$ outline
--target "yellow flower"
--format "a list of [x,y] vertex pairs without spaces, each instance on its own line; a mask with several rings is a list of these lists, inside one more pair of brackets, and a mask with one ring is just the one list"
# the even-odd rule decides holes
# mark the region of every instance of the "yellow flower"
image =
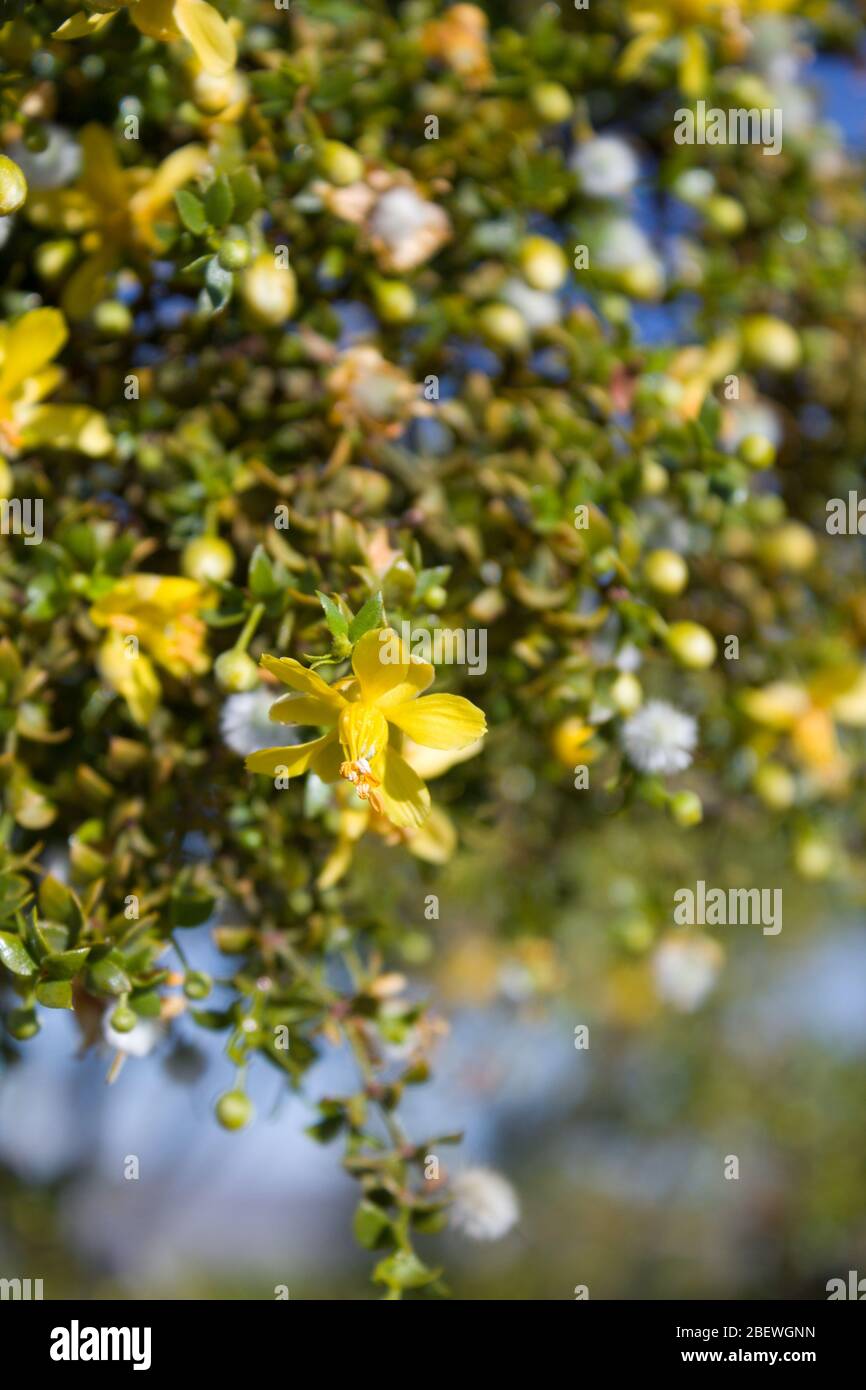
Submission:
[[421,48],[427,57],[446,63],[462,80],[468,88],[482,88],[491,80],[492,71],[487,48],[488,19],[481,7],[471,4],[456,4],[447,9],[440,19],[432,20],[425,24],[421,37]]
[[683,91],[691,96],[699,96],[708,89],[709,61],[706,42],[701,29],[711,29],[727,37],[741,49],[749,39],[743,20],[762,13],[782,13],[793,8],[797,0],[627,0],[626,8],[629,25],[635,35],[622,54],[617,74],[624,80],[630,80],[642,71],[655,51],[668,40],[679,40],[679,82]]
[[103,416],[85,406],[46,405],[40,402],[64,380],[63,370],[51,364],[66,342],[68,334],[64,316],[57,309],[42,308],[29,311],[13,323],[0,323],[0,451],[9,454],[34,447],[51,447],[75,450],[98,458],[112,449],[112,439]]
[[467,699],[450,695],[420,695],[434,681],[434,667],[408,653],[392,629],[376,629],[364,635],[354,648],[352,659],[354,675],[330,686],[315,673],[291,658],[262,657],[262,665],[299,694],[282,697],[271,709],[271,718],[280,723],[324,727],[329,731],[311,742],[255,752],[246,761],[247,770],[273,776],[280,770],[289,776],[311,771],[328,783],[345,779],[372,808],[398,827],[421,827],[431,812],[430,794],[424,782],[400,751],[403,733],[425,748],[456,750],[467,748],[487,732],[483,713]]
[[849,761],[840,747],[836,730],[838,725],[859,728],[866,727],[866,668],[852,665],[817,674],[808,684],[778,681],[763,687],[744,691],[740,698],[740,706],[751,720],[778,735],[787,735],[793,756],[812,776],[822,790],[831,793],[844,790],[850,769]]
[[206,169],[208,154],[202,145],[190,144],[173,151],[157,168],[141,167],[125,168],[118,159],[110,132],[93,123],[82,130],[83,169],[78,183],[73,188],[32,192],[26,209],[32,221],[39,227],[81,236],[85,257],[70,277],[63,291],[62,306],[72,320],[84,319],[108,292],[108,276],[123,263],[124,253],[151,255],[158,245],[154,232],[155,221],[169,213],[175,192]]
[[136,574],[119,579],[108,593],[94,603],[89,616],[97,626],[108,630],[108,635],[99,652],[98,663],[103,679],[125,699],[136,722],[146,724],[157,707],[161,692],[158,676],[150,657],[177,679],[205,672],[210,664],[204,643],[206,628],[199,614],[214,600],[208,587],[190,579],[150,574]]
[[[331,887],[341,879],[350,866],[355,845],[369,831],[381,837],[390,845],[402,844],[416,857],[425,862],[442,865],[451,858],[457,845],[457,833],[452,821],[441,808],[434,806],[421,827],[396,827],[383,815],[373,810],[369,801],[359,803],[352,794],[351,783],[342,781],[337,790],[340,803],[338,841],[319,874],[316,885],[321,888]],[[442,751],[421,747],[410,740],[404,742],[403,755],[417,774],[427,781],[439,776],[457,764],[472,758],[481,750],[483,740],[479,739],[460,750]]]
[[146,36],[166,42],[184,38],[190,43],[201,66],[208,72],[222,76],[234,67],[237,55],[235,41],[230,28],[215,7],[202,0],[98,0],[89,0],[89,7],[98,13],[78,12],[59,27],[53,37],[63,40],[74,40],[92,35],[110,23],[116,12],[123,8],[129,9],[131,21]]

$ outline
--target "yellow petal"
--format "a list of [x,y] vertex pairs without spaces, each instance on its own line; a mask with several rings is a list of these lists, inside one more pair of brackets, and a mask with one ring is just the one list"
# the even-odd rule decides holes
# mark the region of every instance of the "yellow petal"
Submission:
[[93,123],[83,128],[80,137],[83,154],[83,172],[78,184],[100,207],[115,212],[126,204],[127,196],[127,175],[118,158],[111,133],[103,127]]
[[148,657],[139,651],[133,652],[128,647],[120,633],[112,632],[100,648],[97,657],[97,666],[104,680],[124,698],[136,723],[143,726],[147,724],[158,705],[161,693],[160,683],[153,666]]
[[486,733],[486,723],[484,713],[464,697],[443,694],[426,696],[387,709],[387,719],[417,743],[433,749],[459,749],[473,743]]
[[355,645],[352,656],[352,665],[360,686],[362,700],[374,704],[407,679],[409,666],[408,659],[397,634],[390,628],[369,630]]
[[331,727],[337,722],[337,709],[314,696],[292,695],[281,696],[269,709],[269,720],[289,725],[303,725]]
[[449,817],[439,807],[432,807],[430,813],[422,826],[410,834],[407,840],[407,847],[414,856],[426,862],[442,865],[453,856],[457,841],[456,831]]
[[778,681],[761,688],[744,691],[740,698],[740,704],[747,716],[758,723],[779,730],[789,729],[808,710],[810,703],[808,692],[801,686],[791,682]]
[[98,14],[90,14],[80,11],[69,18],[53,33],[51,37],[65,41],[87,37],[97,32],[108,24],[114,17],[114,13]]
[[102,457],[112,450],[114,442],[104,416],[84,406],[39,405],[29,411],[21,432],[24,446],[30,448],[39,446],[76,451],[90,457]]
[[205,70],[216,75],[223,75],[233,68],[237,57],[235,41],[228,25],[217,10],[203,0],[175,0],[174,17],[178,27],[193,48],[200,63]]
[[138,29],[147,36],[165,42],[177,39],[181,34],[174,17],[175,0],[140,0],[131,11],[131,18]]
[[682,49],[679,67],[679,77],[681,88],[686,95],[697,96],[706,91],[708,83],[708,58],[706,45],[700,33],[695,29],[685,30],[682,39]]
[[404,647],[404,653],[407,663],[406,675],[404,679],[380,697],[378,703],[383,710],[394,704],[400,704],[412,699],[430,686],[435,678],[435,670],[431,664],[407,653]]
[[483,740],[479,739],[461,749],[441,750],[421,746],[407,738],[402,747],[402,754],[418,774],[427,782],[442,775],[453,767],[476,756],[483,749]]
[[175,193],[192,179],[203,173],[208,164],[207,150],[201,145],[191,144],[177,149],[160,164],[148,181],[130,200],[130,212],[138,222],[148,222],[158,215],[171,201]]
[[260,664],[285,684],[298,691],[321,701],[327,708],[338,711],[342,709],[346,702],[344,698],[338,691],[331,687],[315,672],[307,669],[293,658],[279,658],[269,655],[263,655]]
[[245,761],[245,766],[248,771],[273,776],[281,772],[291,776],[302,774],[308,770],[312,762],[330,745],[336,743],[335,735],[330,733],[318,739],[306,743],[264,750],[251,754]]
[[422,780],[399,753],[389,746],[384,759],[384,778],[377,794],[384,813],[393,824],[400,827],[420,827],[429,815],[431,803],[429,791]]
[[7,328],[3,346],[4,355],[0,376],[0,393],[7,395],[12,393],[21,383],[47,366],[66,343],[68,333],[63,315],[57,309],[41,308],[26,313],[16,322]]
[[87,317],[99,302],[108,297],[108,274],[115,264],[115,254],[111,248],[107,248],[87,257],[74,271],[63,290],[62,301],[64,310],[71,320],[79,321]]

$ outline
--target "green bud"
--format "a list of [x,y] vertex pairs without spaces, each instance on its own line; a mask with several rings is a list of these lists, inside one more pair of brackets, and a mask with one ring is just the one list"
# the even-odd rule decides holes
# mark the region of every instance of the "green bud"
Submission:
[[190,1000],[201,1000],[208,996],[212,988],[212,979],[208,974],[201,972],[189,972],[184,983],[184,993]]
[[223,239],[217,253],[218,262],[225,269],[231,271],[241,270],[247,266],[251,258],[251,249],[248,241],[240,234],[232,234]]
[[134,1029],[139,1021],[139,1017],[132,1008],[122,1002],[115,1008],[110,1017],[110,1024],[118,1033],[128,1033]]
[[0,216],[10,215],[18,211],[23,205],[26,200],[28,189],[26,179],[23,172],[17,164],[6,155],[0,155]]
[[669,800],[668,808],[673,819],[677,825],[683,828],[689,828],[701,823],[703,816],[703,809],[700,797],[692,791],[684,790],[674,794]]
[[108,338],[116,338],[126,336],[132,331],[134,322],[132,313],[128,306],[116,300],[108,300],[97,304],[93,310],[93,323],[100,334]]
[[414,293],[409,285],[397,280],[384,280],[377,283],[374,290],[376,305],[380,318],[386,323],[405,323],[411,321],[417,309],[417,303]]
[[233,648],[217,658],[214,667],[215,676],[221,688],[232,693],[238,693],[255,689],[259,682],[258,670],[254,662],[246,653]]
[[35,1036],[40,1030],[40,1025],[35,1009],[20,1008],[10,1011],[6,1018],[6,1024],[7,1030],[12,1037],[20,1041],[26,1041]]
[[201,583],[217,583],[229,579],[234,570],[236,561],[233,549],[225,540],[215,536],[202,536],[188,542],[181,555],[181,567],[184,575]]
[[226,1092],[218,1099],[215,1109],[216,1116],[220,1124],[228,1130],[233,1131],[245,1128],[251,1121],[254,1115],[254,1108],[246,1093],[239,1091]]
[[339,141],[329,140],[324,142],[320,153],[319,164],[322,174],[332,183],[343,186],[358,182],[364,177],[364,160],[347,145]]
[[770,440],[759,434],[750,434],[741,441],[738,450],[739,457],[748,467],[761,470],[772,467],[776,459],[776,448]]
[[559,123],[568,119],[573,111],[573,102],[571,96],[565,87],[559,83],[550,81],[535,84],[530,90],[529,96],[532,106],[541,119],[550,123]]

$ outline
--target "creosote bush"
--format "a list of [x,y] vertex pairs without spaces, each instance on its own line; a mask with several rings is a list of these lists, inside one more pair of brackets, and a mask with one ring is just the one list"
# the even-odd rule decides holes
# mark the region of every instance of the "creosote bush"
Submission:
[[[82,1045],[139,1060],[176,1029],[216,1031],[225,1038],[225,1081],[215,1120],[233,1131],[258,1123],[245,1087],[250,1068],[271,1068],[294,1088],[326,1050],[344,1045],[357,1062],[357,1089],[321,1102],[308,1131],[321,1144],[339,1143],[360,1195],[354,1227],[385,1298],[446,1291],[431,1236],[449,1220],[471,1235],[500,1236],[518,1220],[516,1197],[497,1174],[449,1174],[451,1134],[408,1134],[399,1116],[404,1092],[427,1081],[445,1025],[435,1005],[438,920],[424,913],[445,875],[488,874],[499,961],[520,959],[534,995],[554,995],[561,970],[553,913],[532,915],[519,874],[543,854],[551,905],[563,897],[575,845],[587,848],[613,815],[650,827],[665,847],[638,917],[607,919],[613,981],[634,966],[675,1006],[695,1005],[682,971],[711,985],[725,956],[711,932],[671,948],[669,897],[702,853],[721,885],[769,831],[807,884],[856,896],[862,877],[866,600],[857,538],[827,535],[825,504],[856,486],[864,448],[864,171],[813,111],[791,70],[807,45],[849,52],[861,33],[851,8],[838,3],[479,5],[330,0],[284,7],[261,0],[5,0],[0,31],[0,318],[0,699],[3,736],[0,959],[7,1064],[37,1036],[48,1010],[72,1010]],[[675,112],[696,103],[782,109],[783,145],[677,143]],[[225,964],[215,980],[192,967],[187,931],[207,924]],[[611,1006],[618,1024],[644,1021],[634,1003]],[[433,975],[428,1005],[415,971]]]

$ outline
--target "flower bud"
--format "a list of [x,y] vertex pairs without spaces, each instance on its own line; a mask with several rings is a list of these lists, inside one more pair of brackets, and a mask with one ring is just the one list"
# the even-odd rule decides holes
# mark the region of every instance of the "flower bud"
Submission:
[[805,880],[818,881],[826,878],[832,870],[834,856],[833,846],[824,838],[812,832],[808,832],[800,837],[795,844],[793,857],[796,870]]
[[817,555],[817,542],[812,532],[803,523],[791,521],[775,529],[765,536],[759,547],[759,556],[770,569],[795,573],[802,572],[810,567]]
[[643,699],[643,691],[640,683],[636,676],[629,672],[623,672],[617,678],[611,688],[611,698],[618,713],[624,716],[634,713],[639,707]]
[[251,249],[248,241],[241,232],[230,231],[228,235],[223,239],[217,253],[218,262],[225,269],[231,271],[238,271],[244,269],[249,263],[251,255]]
[[531,236],[523,239],[518,250],[518,258],[521,270],[528,284],[534,289],[547,292],[559,289],[565,281],[568,266],[566,258],[561,248],[551,239],[541,236]]
[[694,792],[687,790],[683,790],[674,794],[669,800],[668,809],[675,823],[682,828],[690,828],[701,823],[703,816],[703,807],[700,797]]
[[753,782],[754,790],[763,803],[771,809],[780,811],[788,809],[796,800],[796,782],[788,768],[778,762],[767,762],[758,769]]
[[279,327],[290,319],[295,310],[297,302],[297,282],[291,267],[277,265],[272,252],[262,252],[242,274],[240,284],[241,295],[246,308],[254,319],[263,326]]
[[235,556],[231,546],[224,540],[215,536],[202,536],[189,541],[184,547],[181,557],[181,567],[184,575],[203,584],[221,582],[229,579],[235,569]]
[[376,307],[380,318],[387,323],[403,323],[410,322],[414,316],[417,308],[416,298],[410,286],[400,280],[381,280],[376,283],[374,291]]
[[671,549],[660,549],[649,552],[644,563],[644,575],[647,582],[656,592],[669,596],[677,596],[685,589],[689,577],[687,565],[681,555]]
[[748,361],[753,365],[784,372],[793,370],[799,364],[801,356],[800,340],[795,330],[785,321],[771,315],[757,315],[746,318],[743,323],[742,336],[743,351]]
[[517,351],[523,349],[527,343],[527,331],[524,319],[517,310],[508,305],[500,303],[490,303],[481,309],[478,316],[478,324],[484,336],[497,346]]
[[672,624],[667,633],[667,642],[672,655],[681,665],[690,669],[705,669],[711,666],[715,659],[717,650],[715,640],[709,631],[701,625],[689,620]]
[[94,307],[92,315],[94,326],[101,335],[110,339],[123,337],[131,333],[134,325],[132,313],[128,306],[117,300],[107,300],[101,302]]
[[255,689],[259,682],[258,671],[252,659],[244,652],[233,648],[219,656],[214,665],[214,673],[221,688],[231,693],[239,693]]
[[6,155],[0,155],[0,216],[8,216],[18,211],[23,205],[26,199],[28,191],[27,182],[24,174],[20,167]]
[[213,981],[207,973],[194,971],[188,973],[184,985],[184,993],[188,999],[197,1001],[205,998],[210,994]]
[[7,1030],[12,1037],[19,1041],[26,1041],[35,1036],[40,1030],[40,1025],[35,1009],[19,1008],[10,1011],[5,1020]]
[[723,195],[714,195],[708,199],[704,207],[704,213],[714,228],[725,235],[732,236],[739,235],[745,228],[747,224],[747,218],[745,210],[739,201],[731,197]]
[[573,102],[571,96],[565,87],[558,82],[548,81],[534,84],[529,93],[530,101],[537,115],[543,120],[552,124],[568,120],[573,111]]
[[253,1105],[249,1098],[244,1092],[238,1091],[226,1092],[218,1099],[215,1109],[216,1116],[220,1124],[228,1130],[233,1131],[245,1128],[252,1120],[254,1113]]
[[132,1008],[122,1002],[115,1008],[110,1017],[111,1027],[120,1033],[127,1033],[132,1031],[139,1021],[139,1017]]
[[324,177],[334,184],[344,186],[361,181],[364,173],[364,161],[351,147],[339,141],[329,140],[324,142],[319,159],[319,167]]
[[762,434],[748,434],[740,443],[737,451],[739,457],[748,467],[760,470],[772,467],[776,459],[776,448],[772,441]]

